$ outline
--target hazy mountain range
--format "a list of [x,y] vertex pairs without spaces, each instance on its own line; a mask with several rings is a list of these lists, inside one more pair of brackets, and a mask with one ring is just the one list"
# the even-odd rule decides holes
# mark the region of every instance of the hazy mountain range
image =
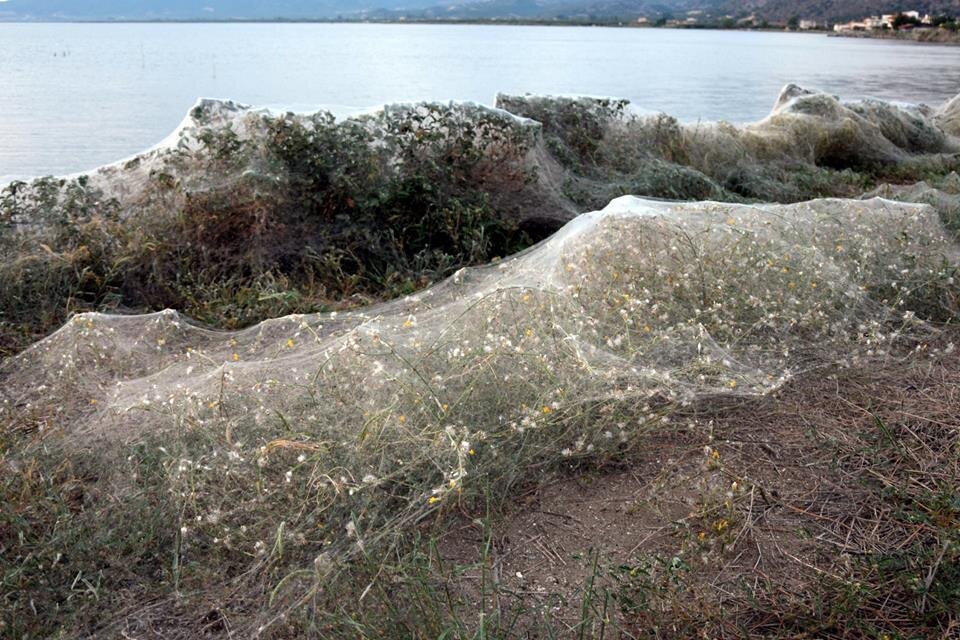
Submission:
[[584,19],[684,17],[693,10],[707,17],[755,15],[759,20],[784,21],[791,17],[829,21],[843,20],[878,13],[912,9],[939,14],[960,15],[960,0],[517,0],[396,0],[0,0],[0,20],[30,21],[53,20],[289,20],[379,18],[496,19]]

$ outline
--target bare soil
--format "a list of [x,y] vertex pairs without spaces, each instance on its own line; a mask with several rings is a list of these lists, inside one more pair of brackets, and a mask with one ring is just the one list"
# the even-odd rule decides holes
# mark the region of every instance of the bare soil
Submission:
[[960,566],[960,505],[956,493],[960,469],[960,357],[930,354],[947,346],[949,334],[938,344],[922,344],[912,355],[862,367],[815,372],[799,377],[772,396],[691,413],[677,420],[672,431],[650,435],[639,446],[630,468],[601,469],[557,482],[529,495],[489,528],[466,520],[441,539],[440,553],[447,563],[460,568],[457,586],[467,607],[518,620],[508,637],[546,637],[539,628],[567,629],[571,637],[885,637],[909,637],[960,637],[960,613],[951,610]]

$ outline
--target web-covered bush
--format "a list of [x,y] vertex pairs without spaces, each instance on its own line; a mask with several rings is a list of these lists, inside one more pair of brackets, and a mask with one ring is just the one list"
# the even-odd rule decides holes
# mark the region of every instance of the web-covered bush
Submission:
[[[532,477],[571,462],[616,459],[669,418],[674,408],[712,396],[766,394],[811,367],[883,357],[937,331],[921,318],[959,312],[954,245],[932,208],[877,199],[866,201],[823,200],[794,205],[671,204],[623,197],[602,211],[582,215],[536,248],[487,267],[461,270],[445,282],[405,298],[352,312],[286,316],[233,333],[202,329],[172,311],[143,316],[78,315],[53,335],[0,365],[0,419],[14,463],[32,454],[34,441],[71,458],[92,449],[111,466],[98,468],[99,482],[154,502],[153,513],[175,514],[175,577],[140,579],[157,594],[209,584],[210,579],[267,591],[245,614],[243,625],[275,625],[281,612],[296,618],[306,605],[336,591],[356,558],[404,546],[412,526],[430,514],[491,495],[505,496]],[[90,527],[94,513],[126,518],[144,506],[135,498],[125,508],[93,496],[71,526]],[[66,548],[72,571],[93,571],[97,561]],[[107,590],[118,589],[124,573],[112,568],[101,578]],[[28,529],[38,544],[59,532]],[[17,599],[13,610],[25,612],[28,602]]]
[[682,124],[666,115],[638,115],[625,101],[612,99],[499,96],[500,109],[453,103],[390,106],[369,114],[336,121],[330,114],[273,114],[226,102],[200,101],[174,137],[154,150],[80,178],[46,179],[6,186],[0,196],[0,283],[0,350],[13,354],[62,323],[72,312],[177,309],[206,324],[232,329],[289,313],[348,308],[411,293],[463,267],[512,254],[550,235],[580,211],[604,206],[613,198],[628,194],[680,200],[759,201],[793,202],[820,196],[856,197],[884,182],[936,181],[957,166],[958,141],[949,130],[950,103],[939,111],[867,101],[853,104],[789,85],[766,120],[742,127],[721,123]]

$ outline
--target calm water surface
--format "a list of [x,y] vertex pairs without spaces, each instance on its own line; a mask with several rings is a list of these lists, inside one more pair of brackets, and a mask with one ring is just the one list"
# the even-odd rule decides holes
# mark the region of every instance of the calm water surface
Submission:
[[85,170],[136,153],[166,137],[198,97],[228,98],[256,105],[305,110],[323,106],[341,114],[388,102],[451,98],[491,104],[497,92],[586,94],[625,97],[642,109],[667,112],[686,120],[752,121],[765,116],[782,84],[792,82],[833,92],[845,98],[870,97],[937,104],[960,91],[960,49],[802,34],[552,27],[439,25],[213,24],[0,24],[0,183],[11,178]]

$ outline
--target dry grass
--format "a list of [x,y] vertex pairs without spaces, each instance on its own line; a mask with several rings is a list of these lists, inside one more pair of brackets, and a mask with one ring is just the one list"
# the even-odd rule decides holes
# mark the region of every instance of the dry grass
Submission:
[[[466,568],[455,582],[469,610],[480,608],[477,582],[482,572],[493,585],[486,606],[503,620],[518,619],[511,631],[495,637],[720,638],[952,638],[960,629],[960,357],[928,359],[921,350],[898,362],[813,374],[794,380],[773,397],[725,406],[706,404],[677,420],[674,430],[653,434],[640,444],[633,459],[541,487],[485,527],[466,521],[443,536],[439,548],[446,561]],[[588,586],[593,592],[588,610],[582,608]]]
[[[958,317],[956,244],[932,209],[883,201],[815,201],[788,207],[661,203],[626,198],[581,219],[536,248],[405,297],[352,312],[276,317],[336,300],[342,305],[407,294],[460,266],[510,252],[529,241],[524,225],[570,185],[622,189],[628,179],[675,197],[747,197],[849,192],[876,168],[945,173],[955,141],[898,110],[862,104],[863,116],[827,97],[809,95],[760,129],[682,129],[668,118],[634,120],[592,113],[594,102],[573,102],[565,140],[499,113],[427,106],[372,122],[236,120],[269,129],[274,146],[245,145],[231,128],[201,127],[202,146],[174,151],[133,202],[154,204],[135,217],[101,189],[145,168],[139,163],[95,184],[42,181],[3,194],[7,262],[3,331],[19,325],[10,348],[73,309],[172,304],[216,325],[234,327],[274,317],[245,331],[211,331],[168,311],[142,316],[79,314],[49,338],[0,363],[0,633],[14,637],[508,638],[513,637],[864,636],[954,634],[957,582],[956,334],[930,325]],[[382,126],[393,146],[382,156],[364,124]],[[206,177],[232,171],[243,178],[210,186]],[[499,138],[506,117],[524,144]],[[281,211],[262,183],[265,177],[283,194]],[[618,139],[597,142],[593,124]],[[937,188],[942,217],[952,201]]]
[[[825,366],[845,360],[837,379],[869,383],[873,371],[901,377],[863,393],[887,400],[896,383],[926,388],[920,373],[954,362],[952,337],[919,318],[956,317],[955,269],[944,259],[953,246],[931,209],[881,201],[820,201],[787,207],[657,203],[627,198],[585,217],[530,252],[456,277],[427,292],[364,312],[280,318],[237,333],[204,330],[170,312],[139,316],[80,315],[48,339],[0,365],[0,464],[14,472],[0,476],[0,613],[6,632],[17,637],[234,637],[505,638],[520,632],[594,638],[653,628],[682,637],[694,625],[723,625],[743,608],[746,627],[823,632],[864,626],[862,584],[886,588],[914,565],[925,567],[922,605],[910,600],[909,584],[895,600],[915,607],[895,628],[937,629],[955,601],[952,545],[955,432],[942,434],[919,477],[935,494],[919,494],[911,479],[892,476],[902,495],[874,485],[855,486],[839,470],[865,465],[881,474],[897,472],[901,447],[922,452],[895,420],[871,407],[881,422],[863,422],[811,430],[832,396]],[[653,484],[634,499],[643,527],[583,521],[582,538],[620,540],[620,559],[589,548],[567,558],[548,537],[531,543],[549,559],[588,569],[540,592],[506,584],[493,525],[519,498],[571,473],[585,482],[608,469],[630,469]],[[831,562],[843,530],[813,529],[803,518],[837,519],[861,504],[879,508],[878,546],[905,517],[931,517],[933,532],[904,554],[872,547],[862,555],[883,568]],[[482,527],[481,572],[470,557],[452,563],[437,538],[461,515]],[[784,609],[775,608],[776,587],[794,594]],[[791,379],[796,395],[766,396]],[[832,626],[814,626],[829,602]],[[560,599],[545,609],[536,605],[541,595]],[[537,575],[527,566],[505,575]],[[473,572],[472,588],[457,588]]]

